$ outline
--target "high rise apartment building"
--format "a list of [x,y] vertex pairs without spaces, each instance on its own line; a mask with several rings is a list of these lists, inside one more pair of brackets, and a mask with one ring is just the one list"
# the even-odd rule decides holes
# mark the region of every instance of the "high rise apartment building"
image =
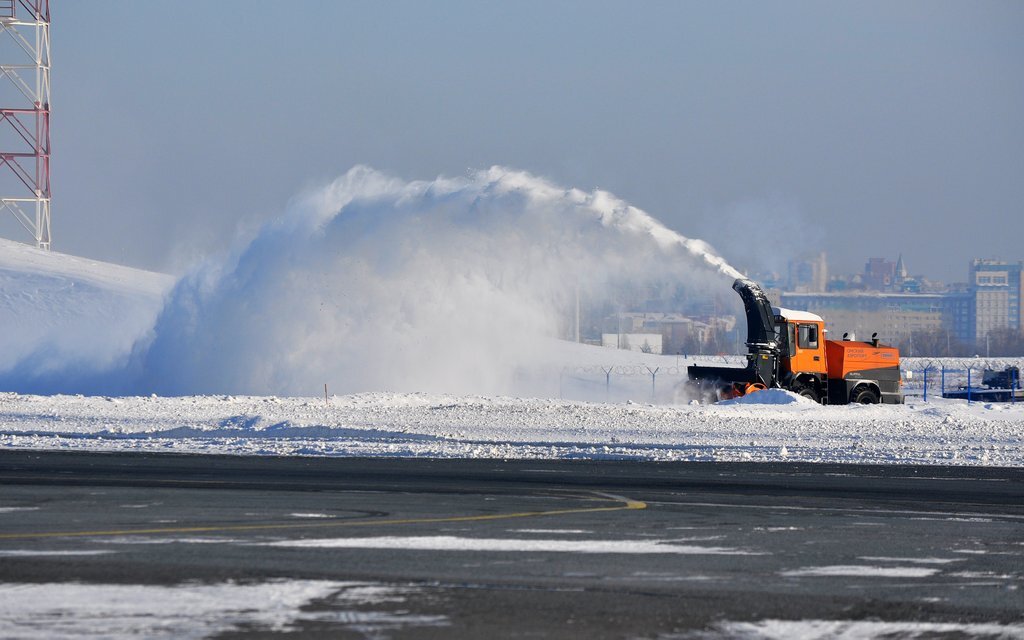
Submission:
[[1001,329],[1020,330],[1024,325],[1021,303],[1022,297],[1022,270],[1024,263],[1013,263],[995,260],[975,259],[970,263],[968,288],[973,302],[973,306],[968,333],[973,340],[982,341],[991,331]]

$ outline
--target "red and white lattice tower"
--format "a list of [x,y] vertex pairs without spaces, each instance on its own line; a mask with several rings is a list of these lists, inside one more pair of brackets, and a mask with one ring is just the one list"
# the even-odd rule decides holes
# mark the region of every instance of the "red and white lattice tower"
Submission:
[[0,178],[0,209],[8,211],[33,235],[37,247],[49,250],[51,241],[50,141],[49,127],[50,105],[50,21],[49,0],[0,0],[0,37],[6,45],[0,52],[0,117]]

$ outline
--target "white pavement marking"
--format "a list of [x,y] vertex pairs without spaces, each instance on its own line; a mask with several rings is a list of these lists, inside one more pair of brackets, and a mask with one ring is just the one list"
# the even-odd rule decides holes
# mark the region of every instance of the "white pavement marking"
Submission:
[[815,577],[819,576],[830,577],[842,576],[847,577],[886,577],[919,578],[928,577],[938,573],[938,569],[922,567],[886,567],[863,565],[833,565],[829,566],[808,567],[780,572],[779,575],[787,577]]
[[760,552],[754,552],[728,547],[710,547],[680,544],[674,540],[575,540],[553,539],[478,538],[447,536],[383,536],[379,537],[285,540],[261,544],[278,547],[319,548],[345,548],[407,550],[513,552],[520,553],[542,552],[608,554],[672,554],[695,555],[767,555]]

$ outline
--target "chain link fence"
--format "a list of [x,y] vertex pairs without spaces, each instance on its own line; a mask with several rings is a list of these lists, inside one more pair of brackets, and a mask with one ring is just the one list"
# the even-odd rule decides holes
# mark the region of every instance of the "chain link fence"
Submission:
[[[927,402],[932,399],[944,397],[965,400],[969,403],[975,401],[1022,402],[1020,372],[1024,367],[1024,358],[906,358],[901,361],[901,369],[904,395],[908,398]],[[995,384],[985,384],[986,371],[991,372],[1005,372],[1002,378],[998,379]]]
[[746,361],[744,356],[703,356],[679,359],[675,365],[614,365],[566,366],[561,371],[559,382],[559,396],[563,399],[610,402],[637,402],[667,404],[687,403],[693,398],[685,384],[688,379],[687,367],[698,362],[705,365],[732,366],[743,367]]

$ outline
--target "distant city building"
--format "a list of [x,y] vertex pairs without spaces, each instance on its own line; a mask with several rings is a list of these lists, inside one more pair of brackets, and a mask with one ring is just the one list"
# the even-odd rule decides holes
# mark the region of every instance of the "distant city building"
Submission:
[[893,286],[896,276],[896,263],[887,260],[883,258],[870,258],[866,264],[862,280],[865,287],[870,290],[881,291],[889,289]]
[[653,353],[662,353],[666,354],[716,352],[724,349],[727,342],[731,348],[736,326],[736,317],[731,315],[706,317],[700,320],[677,313],[643,312],[623,312],[604,319],[601,345],[633,350],[643,350],[645,342],[643,336],[658,335],[658,342],[647,338],[646,343]]
[[826,253],[821,252],[812,257],[792,260],[788,263],[788,287],[789,291],[813,292],[824,292],[829,280]]
[[863,291],[865,287],[862,274],[844,274],[840,275],[835,275],[831,276],[826,286],[826,292]]
[[897,260],[894,271],[894,277],[893,284],[897,286],[900,285],[908,279],[908,273],[901,253]]
[[[969,263],[968,282],[947,286],[910,273],[901,254],[895,262],[880,258],[869,258],[862,274],[829,276],[825,253],[790,261],[786,275],[787,291],[782,290],[778,274],[757,274],[772,305],[807,311],[823,316],[831,339],[841,339],[844,333],[854,334],[858,340],[869,340],[875,332],[883,343],[901,347],[906,355],[1010,354],[1024,351],[1024,262],[1008,262],[990,259],[974,259]],[[699,353],[742,353],[745,327],[729,309],[731,299],[718,296],[689,296],[677,293],[668,303],[656,300],[657,289],[637,290],[627,306],[635,311],[610,314],[607,308],[594,315],[584,338],[591,342],[620,348],[668,354]]]
[[944,287],[921,276],[910,276],[901,255],[895,263],[882,258],[869,258],[862,275],[836,277],[829,281],[826,293],[792,291],[780,293],[779,302],[783,307],[806,310],[824,316],[829,331],[837,338],[848,332],[854,332],[859,339],[865,339],[876,332],[883,341],[892,344],[903,344],[913,348],[913,335],[917,332],[945,332],[947,344],[953,341],[978,349],[987,345],[993,331],[1007,330],[1020,332],[1024,327],[1024,263],[984,259],[971,260],[967,284]]
[[948,289],[943,283],[932,281],[922,275],[910,275],[901,254],[894,263],[883,258],[870,258],[866,264],[863,273],[831,276],[826,286],[826,291],[831,292],[864,291],[874,291],[898,293],[945,293]]
[[781,295],[781,307],[804,310],[823,316],[830,339],[840,339],[844,333],[851,333],[859,340],[867,340],[875,332],[884,343],[894,345],[910,340],[915,331],[940,330],[951,321],[951,313],[947,296],[940,294],[885,293],[879,292],[813,293],[786,292]]
[[946,295],[949,312],[949,324],[947,328],[951,330],[956,339],[966,345],[970,345],[976,342],[974,326],[975,313],[974,296],[966,287],[953,287]]
[[925,288],[924,282],[928,282],[923,277],[911,276],[908,271],[901,254],[894,263],[883,258],[870,258],[866,264],[863,275],[859,278],[860,288],[867,290],[891,292],[918,292]]
[[613,333],[609,334],[602,334],[602,346],[607,347],[660,355],[663,353],[663,336],[659,333],[626,333],[620,334]]
[[1019,262],[1015,263],[986,259],[975,259],[970,263],[969,272],[968,289],[973,307],[967,333],[969,338],[974,341],[984,341],[991,331],[1001,329],[1020,330],[1024,325],[1021,306],[1022,294],[1022,269],[1024,263]]

